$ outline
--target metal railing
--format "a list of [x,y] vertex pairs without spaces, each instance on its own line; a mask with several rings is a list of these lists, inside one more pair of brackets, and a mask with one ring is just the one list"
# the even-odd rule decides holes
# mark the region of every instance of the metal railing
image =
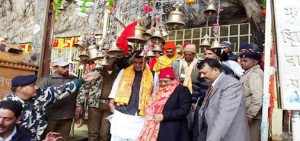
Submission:
[[[250,23],[241,23],[243,24],[239,24],[223,25],[219,26],[219,40],[220,42],[225,41],[230,41],[232,44],[232,50],[233,52],[237,52],[239,51],[239,47],[241,43],[250,43],[252,34],[251,33],[251,28]],[[215,28],[211,26],[207,28],[206,27],[196,28],[173,30],[168,31],[170,35],[165,39],[169,41],[173,41],[177,44],[181,44],[182,45],[186,42],[191,42],[198,46],[200,45],[206,32],[206,30],[208,30],[209,40],[211,43],[214,39],[213,35],[213,28]],[[200,47],[198,52],[203,53],[204,49]]]

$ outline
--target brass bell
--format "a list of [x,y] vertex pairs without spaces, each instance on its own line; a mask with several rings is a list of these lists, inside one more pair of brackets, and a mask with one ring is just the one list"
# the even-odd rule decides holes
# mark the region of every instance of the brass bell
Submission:
[[89,46],[88,45],[88,49],[87,47],[90,59],[98,59],[98,55],[97,57],[98,51],[98,46],[94,44],[93,44]]
[[147,31],[143,33],[143,36],[147,37],[151,37],[153,33],[153,30],[151,29],[147,29],[149,30],[145,30]]
[[155,41],[162,42],[164,41],[162,33],[160,30],[155,30],[153,34],[150,38],[152,41],[157,42]]
[[124,53],[118,46],[117,48],[116,42],[112,42],[111,46],[107,52],[107,54],[117,56],[123,55]]
[[207,17],[211,17],[209,16],[213,17],[217,15],[217,11],[214,5],[210,2],[208,6],[204,12],[204,16],[205,14]]
[[74,44],[75,49],[76,48],[80,48],[84,47],[84,45],[83,41],[79,40],[78,42]]
[[206,37],[201,43],[199,46],[200,47],[206,48],[207,47],[211,47],[210,43]]
[[160,45],[156,44],[155,44],[153,49],[151,50],[158,52],[162,52],[162,47]]
[[135,35],[131,37],[129,37],[126,39],[130,42],[137,43],[145,43],[146,41],[146,39],[144,39],[143,34],[145,31],[145,30],[140,24],[140,19],[137,20],[137,25],[135,27]]
[[102,50],[99,50],[97,54],[97,58],[101,58],[105,57],[105,55]]
[[156,56],[152,50],[148,50],[150,51],[147,51],[146,57],[155,57]]
[[99,64],[103,66],[104,65],[109,65],[108,61],[105,56],[103,59],[101,59]]
[[103,45],[103,40],[101,39],[96,41],[96,45],[101,46]]
[[85,50],[81,52],[79,56],[80,60],[84,61],[88,61],[90,59],[89,56],[89,55],[86,50]]
[[139,55],[139,56],[146,57],[145,54],[146,56],[145,51],[146,50],[142,50],[140,54]]
[[109,50],[110,49],[109,44],[104,44],[104,47],[101,49],[105,50]]
[[181,27],[185,25],[183,18],[183,14],[184,15],[180,10],[179,12],[179,5],[175,5],[175,7],[176,9],[170,13],[169,17],[168,18],[167,22],[165,22],[166,25],[170,27],[175,27],[173,28]]
[[75,61],[80,62],[81,60],[77,54],[77,57],[75,59],[75,54],[72,58],[72,61]]
[[222,49],[223,48],[221,44],[218,40],[215,39],[212,43],[212,44],[210,48],[211,49]]
[[169,35],[167,31],[164,29],[162,29],[162,35],[163,37],[167,37]]

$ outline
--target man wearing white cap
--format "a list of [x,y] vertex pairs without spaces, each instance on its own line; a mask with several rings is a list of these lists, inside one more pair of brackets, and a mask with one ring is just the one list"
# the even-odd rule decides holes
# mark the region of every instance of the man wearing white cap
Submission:
[[[76,97],[78,93],[77,90],[74,94],[70,95],[63,99],[57,101],[53,104],[46,107],[46,117],[48,124],[44,132],[44,136],[45,135],[51,131],[54,132],[58,132],[63,137],[62,141],[67,141],[68,139],[72,123],[74,117]],[[64,58],[57,58],[52,61],[54,72],[52,75],[48,75],[42,78],[41,82],[39,84],[39,88],[40,88],[44,89],[48,87],[55,87],[71,81],[77,77],[73,76],[69,76],[69,64],[68,59]]]
[[198,72],[197,63],[199,59],[197,57],[196,45],[194,44],[188,44],[183,50],[183,56],[173,61],[172,66],[174,69],[175,74],[180,81],[182,85],[189,87],[190,93],[194,92],[192,90],[192,86],[194,82],[195,82],[197,78],[199,73]]

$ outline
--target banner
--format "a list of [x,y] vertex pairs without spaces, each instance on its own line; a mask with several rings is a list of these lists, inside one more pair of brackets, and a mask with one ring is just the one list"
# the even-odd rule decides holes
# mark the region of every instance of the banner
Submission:
[[75,43],[79,42],[78,41],[78,38],[54,38],[52,44],[52,48],[60,48],[58,49],[67,48],[73,48]]
[[278,64],[280,85],[282,105],[283,109],[288,110],[300,110],[300,74],[299,76],[300,68],[300,26],[299,28],[300,20],[299,16],[300,9],[300,5],[295,4],[296,0],[275,0],[274,2],[275,20],[277,41],[278,59]]
[[19,45],[23,50],[25,53],[30,53],[31,49],[31,44],[29,43],[27,44],[21,44]]

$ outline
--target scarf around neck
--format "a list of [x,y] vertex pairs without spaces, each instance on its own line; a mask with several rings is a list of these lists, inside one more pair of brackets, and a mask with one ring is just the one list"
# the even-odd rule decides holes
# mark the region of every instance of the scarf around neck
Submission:
[[183,62],[183,66],[185,73],[185,78],[183,84],[184,86],[188,87],[189,90],[192,95],[193,90],[192,92],[192,74],[194,67],[197,63],[197,59],[195,57],[194,59],[190,64],[189,66],[188,64],[184,59]]
[[172,64],[173,60],[175,60],[180,57],[178,53],[174,53],[176,54],[171,58],[167,57],[167,55],[160,56],[157,60],[157,61],[154,66],[153,69],[153,70],[158,73],[161,71],[159,70],[167,67],[170,67]]
[[[121,77],[121,78],[117,91],[117,95],[115,99],[116,104],[119,106],[128,105],[129,100],[132,93],[132,87],[135,76],[133,65],[132,65],[127,68],[124,71]],[[153,75],[151,71],[148,67],[144,67],[146,68],[143,70],[142,78],[140,86],[141,86],[139,92],[139,111],[140,109],[139,115],[145,115],[145,108],[147,103],[148,103],[152,90],[153,84],[153,79],[154,81]]]
[[156,122],[153,118],[154,115],[157,114],[162,114],[162,113],[167,101],[177,87],[180,83],[179,80],[175,79],[170,85],[165,88],[158,87],[154,92],[152,95],[148,104],[146,107],[146,121],[144,126],[137,140],[138,141],[157,141],[160,126],[160,122]]

